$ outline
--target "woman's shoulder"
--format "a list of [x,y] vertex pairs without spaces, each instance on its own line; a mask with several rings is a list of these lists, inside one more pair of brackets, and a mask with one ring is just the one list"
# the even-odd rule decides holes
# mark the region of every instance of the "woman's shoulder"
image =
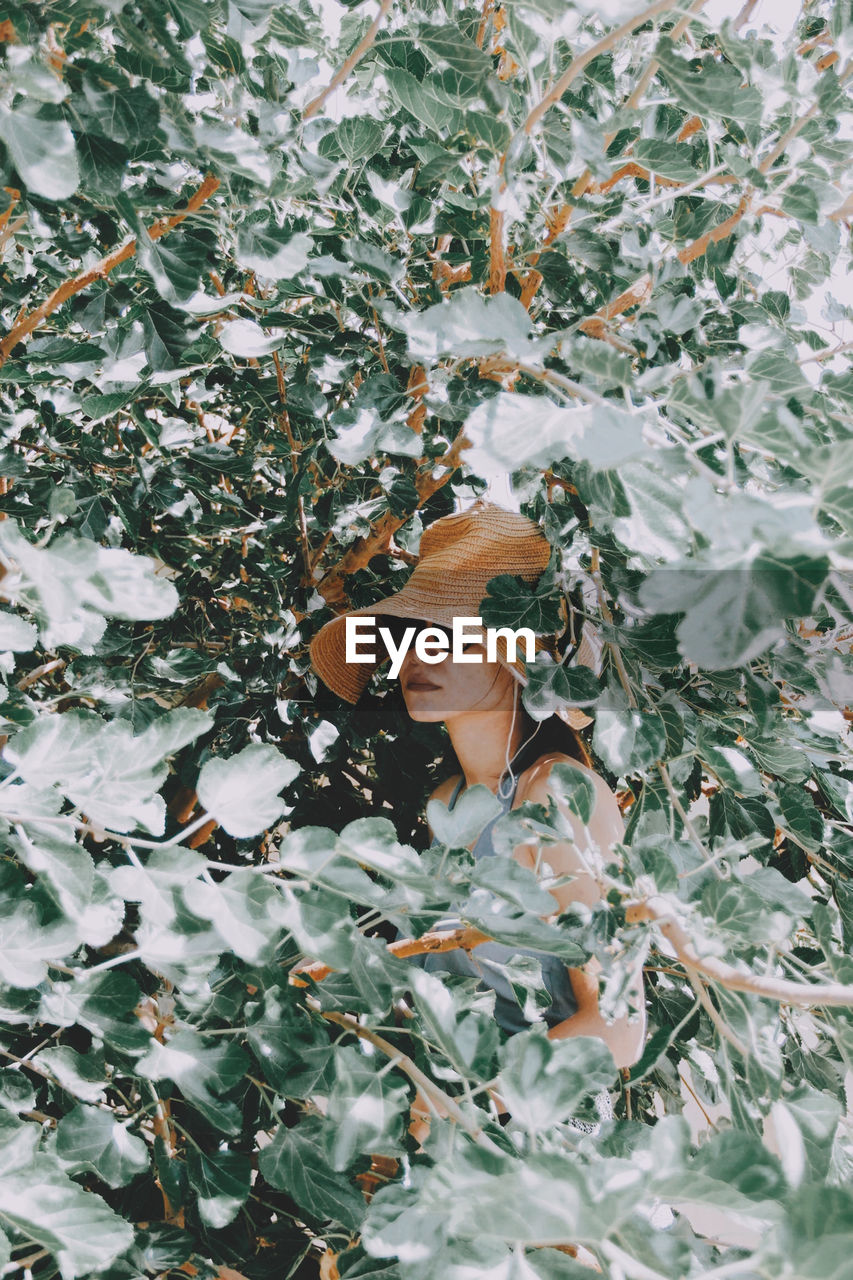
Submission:
[[621,816],[616,796],[603,778],[596,771],[567,753],[552,751],[541,756],[522,772],[519,778],[518,796],[520,801],[545,802],[552,791],[550,780],[552,770],[555,764],[565,763],[570,765],[588,778],[594,788],[596,797],[596,810],[612,811],[614,817]]

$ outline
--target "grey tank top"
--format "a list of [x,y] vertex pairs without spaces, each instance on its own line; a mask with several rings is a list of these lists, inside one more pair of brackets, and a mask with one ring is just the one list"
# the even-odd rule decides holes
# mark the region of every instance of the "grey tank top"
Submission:
[[[488,961],[505,964],[516,955],[529,956],[540,961],[544,985],[553,1002],[543,1011],[544,1021],[551,1027],[576,1013],[578,1008],[566,965],[557,957],[538,950],[490,941],[479,944],[468,953],[462,949],[413,956],[409,959],[428,972],[445,972],[481,978],[479,989],[496,991],[495,1020],[507,1033],[512,1034],[525,1030],[532,1024],[524,1018],[523,1011],[506,976]],[[496,855],[492,839],[492,827],[512,806],[518,783],[517,778],[512,793],[506,798],[498,797],[503,809],[483,829],[472,850],[475,860]],[[459,779],[447,807],[452,810],[462,789],[464,778]],[[434,929],[458,927],[458,920],[437,921]],[[432,840],[433,847],[441,842]]]

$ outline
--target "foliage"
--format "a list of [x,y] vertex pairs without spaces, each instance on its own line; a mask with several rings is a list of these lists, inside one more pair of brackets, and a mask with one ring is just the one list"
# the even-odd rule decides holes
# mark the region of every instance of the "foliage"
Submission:
[[[266,0],[25,0],[4,10],[0,134],[3,341],[0,345],[3,780],[0,784],[1,1262],[43,1280],[183,1273],[250,1277],[323,1275],[524,1280],[585,1275],[584,1255],[608,1277],[844,1277],[853,1245],[849,1111],[844,1089],[853,1068],[853,765],[849,745],[853,374],[805,310],[839,264],[849,233],[848,5],[815,0],[782,39],[741,21],[709,26],[700,7],[553,0],[325,6]],[[309,670],[308,640],[340,608],[369,604],[404,582],[423,527],[503,472],[554,546],[554,578],[537,594],[494,583],[483,617],[553,620],[562,595],[605,645],[601,673],[543,659],[526,695],[537,719],[565,701],[591,713],[590,749],[628,818],[624,846],[589,855],[607,894],[597,910],[543,920],[543,891],[530,873],[482,874],[459,851],[490,816],[481,796],[433,823],[447,844],[427,849],[422,804],[439,774],[440,730],[408,722],[396,691],[377,679],[356,709],[338,701]],[[416,938],[451,911],[488,936],[601,965],[601,1008],[623,1013],[630,962],[645,955],[650,1034],[642,1060],[622,1079],[597,1040],[548,1041],[541,1025],[505,1040],[472,980],[425,974],[388,947],[397,930]],[[559,814],[532,806],[504,821],[502,848],[559,831]],[[421,1149],[407,1130],[416,1082],[440,1110]],[[578,1126],[602,1086],[611,1089],[617,1118],[588,1133]],[[544,998],[541,977],[522,964],[510,974],[534,1014]],[[591,799],[570,768],[559,779],[581,818]],[[490,1084],[512,1103],[506,1130],[487,1107]],[[829,330],[848,313],[827,294]]]

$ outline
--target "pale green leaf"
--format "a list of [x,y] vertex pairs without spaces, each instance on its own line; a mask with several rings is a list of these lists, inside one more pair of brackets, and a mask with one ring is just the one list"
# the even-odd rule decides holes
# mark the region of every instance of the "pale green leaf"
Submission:
[[299,766],[270,745],[254,743],[228,759],[215,758],[207,761],[201,770],[196,788],[199,800],[209,814],[232,835],[244,839],[259,834],[272,825],[281,814],[284,806],[277,793],[296,778],[300,770]]
[[91,1169],[108,1186],[116,1188],[126,1185],[135,1177],[149,1168],[149,1148],[142,1139],[130,1133],[126,1125],[117,1121],[110,1112],[93,1106],[78,1105],[64,1116],[57,1127],[56,1154],[70,1173]]

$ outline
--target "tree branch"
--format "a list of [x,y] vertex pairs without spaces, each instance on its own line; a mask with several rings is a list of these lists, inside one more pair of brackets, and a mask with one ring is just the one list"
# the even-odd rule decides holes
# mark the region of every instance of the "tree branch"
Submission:
[[[389,512],[378,521],[369,534],[356,540],[337,564],[328,571],[316,586],[317,591],[322,594],[329,604],[346,604],[342,578],[366,566],[373,556],[386,552],[394,533],[412,516],[412,511],[397,517]],[[461,450],[469,443],[461,431],[443,457],[435,462],[428,473],[420,475],[414,483],[418,496],[416,511],[445,484],[458,467]],[[436,468],[445,468],[437,478],[433,474]]]
[[[624,37],[630,35],[649,20],[673,7],[673,0],[656,0],[641,13],[630,18],[576,57],[552,88],[530,112],[524,122],[511,141],[507,150],[511,148],[519,133],[530,134],[550,107],[560,100],[568,88],[590,62],[610,49]],[[507,152],[500,163],[502,171]]]
[[818,1005],[853,1008],[853,986],[836,983],[806,984],[774,977],[742,973],[733,966],[713,956],[699,956],[686,932],[674,917],[672,905],[658,894],[645,900],[627,904],[626,919],[630,924],[646,921],[656,924],[686,968],[694,971],[730,990],[741,991],[783,1003],[803,1007]]
[[421,1090],[424,1096],[435,1107],[440,1109],[468,1133],[477,1144],[499,1155],[501,1150],[485,1135],[477,1124],[466,1116],[455,1100],[440,1089],[414,1062],[411,1058],[385,1039],[361,1024],[358,1020],[344,1013],[319,1009],[319,1003],[309,996],[309,1002],[323,1018],[345,1028],[371,1044],[389,1057]]
[[[24,340],[66,301],[98,280],[104,278],[119,265],[133,257],[137,249],[137,238],[133,237],[82,273],[62,283],[47,299],[31,312],[18,317],[9,332],[0,342],[0,368],[4,364],[10,353],[17,344]],[[159,239],[179,224],[191,213],[198,209],[218,188],[221,182],[209,173],[183,209],[176,213],[159,219],[147,230],[151,239]]]
[[492,295],[503,292],[505,287],[507,269],[504,246],[504,226],[505,220],[503,212],[492,207],[490,211],[490,258],[489,291]]
[[303,119],[309,119],[320,111],[328,98],[343,82],[375,41],[381,23],[392,7],[394,0],[381,0],[379,11],[362,39],[335,74],[327,87],[318,95],[310,101],[303,112]]
[[[431,931],[415,939],[399,939],[386,945],[387,952],[399,958],[408,958],[414,955],[440,953],[460,948],[467,951],[483,942],[492,940],[490,936],[473,927],[465,927],[454,930]],[[316,982],[321,981],[335,970],[319,960],[299,965],[290,971],[289,984],[295,986],[308,986],[303,975]]]

